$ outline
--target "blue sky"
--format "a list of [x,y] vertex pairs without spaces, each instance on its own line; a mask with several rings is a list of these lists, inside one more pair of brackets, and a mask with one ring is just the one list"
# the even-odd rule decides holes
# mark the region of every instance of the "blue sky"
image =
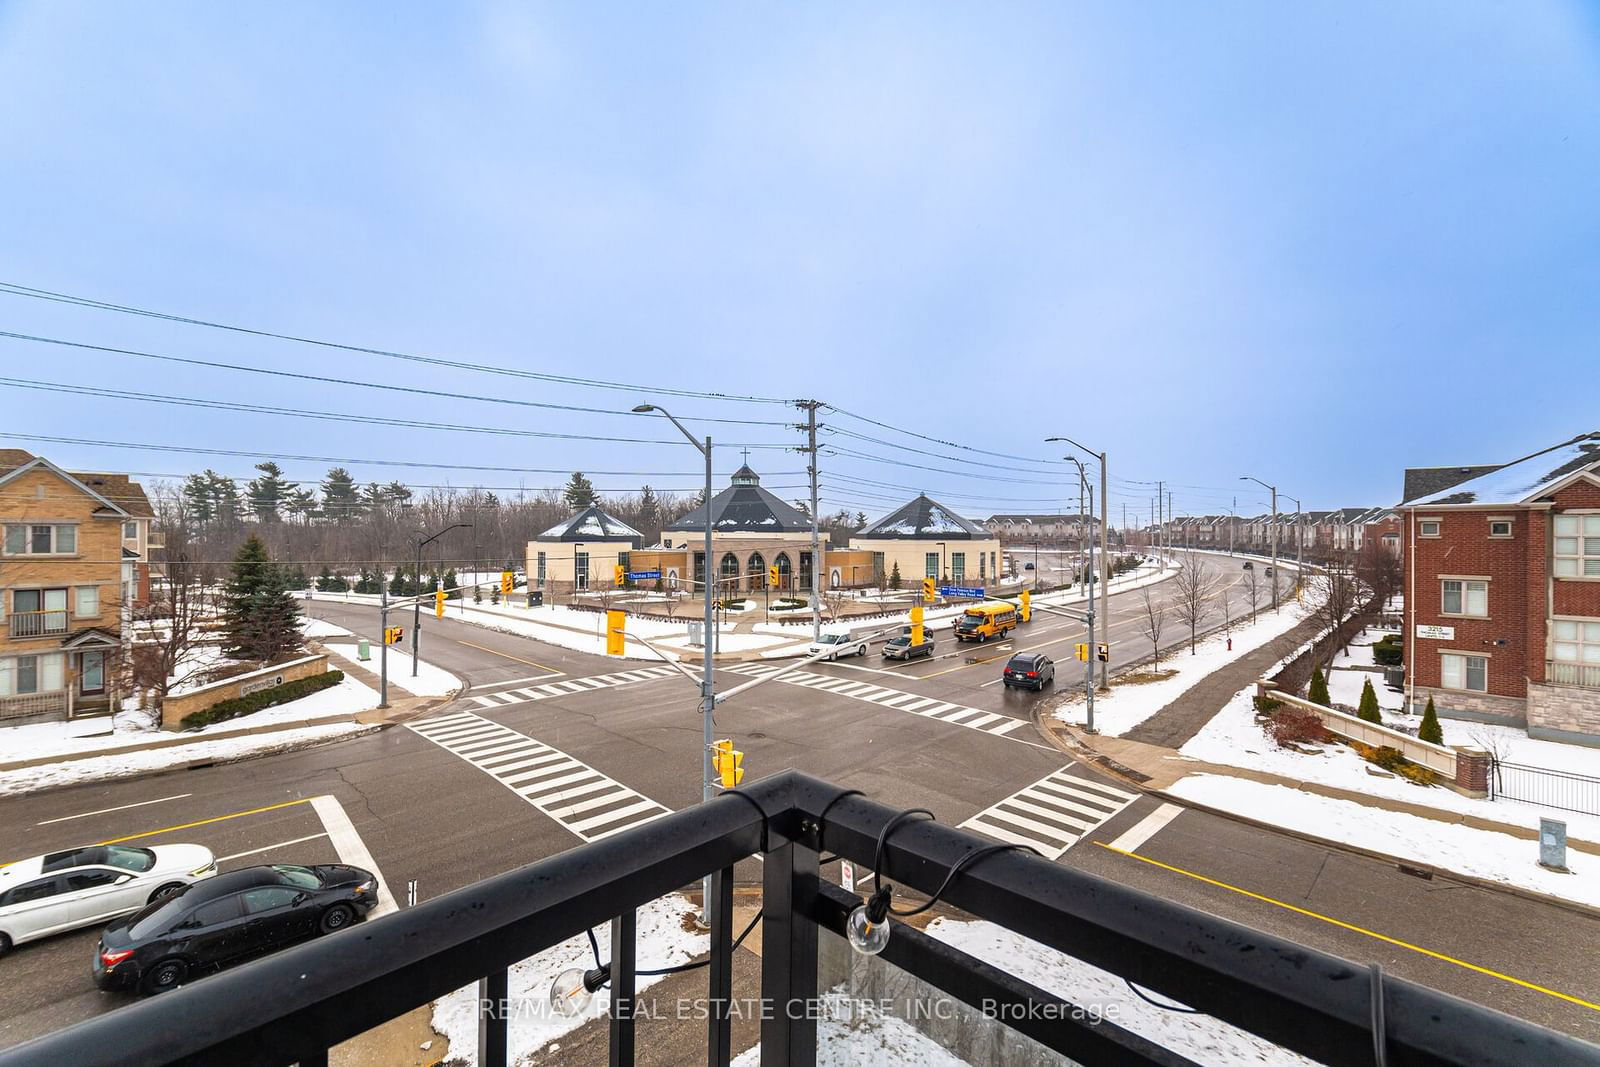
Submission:
[[[1178,511],[1253,510],[1262,496],[1237,476],[1253,473],[1320,507],[1396,502],[1403,466],[1505,460],[1594,428],[1600,299],[1600,15],[1583,3],[1236,4],[784,5],[126,5],[0,2],[0,263],[9,282],[295,334],[502,366],[659,386],[820,400],[936,438],[1007,455],[1059,459],[1042,437],[1064,433],[1111,452],[1113,516],[1147,510],[1152,479],[1173,482]],[[593,478],[600,486],[694,485],[697,456],[686,446],[543,440],[298,420],[0,387],[0,431],[283,453],[627,473]],[[0,340],[6,377],[462,424],[668,440],[674,434],[651,420],[389,394]],[[441,369],[0,295],[0,330],[368,381],[625,410],[648,396]],[[835,444],[960,475],[830,454],[822,463],[830,503],[872,513],[923,488],[968,514],[1076,508],[1059,467],[975,467],[825,434]],[[248,472],[252,461],[9,440],[69,464],[103,469]],[[361,479],[549,486],[561,476],[356,467]],[[793,422],[784,407],[672,398],[677,414]],[[797,444],[784,426],[701,425],[720,441]],[[961,458],[996,461],[829,414],[827,424]],[[750,459],[763,472],[800,471],[796,454],[761,448]],[[284,462],[290,474],[315,480],[327,463]]]

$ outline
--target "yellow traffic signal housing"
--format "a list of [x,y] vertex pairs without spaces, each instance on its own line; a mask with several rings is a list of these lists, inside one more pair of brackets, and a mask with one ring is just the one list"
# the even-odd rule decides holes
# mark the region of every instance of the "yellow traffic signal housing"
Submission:
[[922,584],[922,595],[924,600],[930,602],[936,599],[936,583],[934,578],[924,578]]
[[614,566],[613,582],[614,586],[619,588],[624,586],[626,582],[626,570],[621,564]]
[[744,752],[732,749],[732,739],[719,739],[713,743],[712,750],[713,767],[723,788],[733,788],[740,784],[744,775],[742,764]]
[[396,644],[400,643],[404,632],[402,627],[389,627],[384,630],[384,643],[390,645]]
[[770,565],[767,569],[769,588],[775,589],[780,587],[780,575],[779,568],[775,565]]
[[500,576],[500,589],[502,594],[508,595],[512,593],[514,585],[514,573],[511,571],[503,571]]
[[1089,658],[1089,647],[1087,643],[1077,643],[1075,647],[1075,658],[1082,662],[1088,662]]
[[1099,643],[1097,646],[1097,659],[1101,662],[1109,662],[1109,645],[1105,643]]
[[911,644],[916,647],[923,644],[925,639],[924,626],[924,609],[919,605],[912,607],[910,611],[911,627]]
[[443,590],[435,591],[435,612],[437,617],[443,618],[445,614],[445,608],[447,595]]
[[1022,590],[1020,597],[1021,603],[1019,615],[1021,621],[1025,623],[1031,621],[1031,595],[1029,590]]
[[606,615],[606,654],[620,656],[624,654],[625,638],[624,632],[626,616],[625,612],[618,610],[607,610]]

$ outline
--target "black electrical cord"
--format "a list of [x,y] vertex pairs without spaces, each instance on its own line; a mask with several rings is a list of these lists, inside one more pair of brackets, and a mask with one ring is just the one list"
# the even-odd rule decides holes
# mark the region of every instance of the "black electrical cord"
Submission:
[[1029,846],[1017,844],[999,844],[976,849],[961,857],[950,869],[942,883],[928,901],[921,905],[907,910],[890,909],[891,914],[902,917],[907,917],[923,913],[935,905],[940,899],[942,895],[961,871],[988,856],[1003,852],[1014,851],[1024,851],[1039,855],[1037,851]]
[[1201,1015],[1207,1014],[1195,1009],[1173,1004],[1168,1004],[1157,1001],[1146,994],[1137,986],[1125,977],[1124,982],[1133,993],[1141,999],[1161,1009],[1180,1013]]
[[1370,1012],[1374,1059],[1375,1067],[1386,1067],[1387,1053],[1386,1020],[1384,998],[1384,974],[1380,964],[1373,962],[1370,966],[1371,979]]
[[[707,959],[660,969],[636,971],[636,975],[643,976],[654,976],[672,974],[696,969],[710,965],[710,960],[709,956]],[[759,910],[744,930],[733,942],[732,949],[737,949],[757,924],[762,916]]]

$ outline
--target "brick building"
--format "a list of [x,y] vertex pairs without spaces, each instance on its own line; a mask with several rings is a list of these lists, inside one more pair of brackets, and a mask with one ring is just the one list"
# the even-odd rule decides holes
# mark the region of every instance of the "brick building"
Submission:
[[1409,700],[1417,711],[1432,697],[1441,716],[1524,725],[1531,736],[1600,746],[1600,433],[1591,433],[1503,465],[1408,469],[1403,515],[1406,569],[1405,626]]

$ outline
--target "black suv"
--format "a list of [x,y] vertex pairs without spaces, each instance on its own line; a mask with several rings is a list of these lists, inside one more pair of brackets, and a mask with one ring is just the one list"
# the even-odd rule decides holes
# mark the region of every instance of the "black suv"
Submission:
[[1041,691],[1045,685],[1053,682],[1054,672],[1053,661],[1043,654],[1031,652],[1022,652],[1011,657],[1004,669],[1002,678],[1006,688],[1021,687]]

